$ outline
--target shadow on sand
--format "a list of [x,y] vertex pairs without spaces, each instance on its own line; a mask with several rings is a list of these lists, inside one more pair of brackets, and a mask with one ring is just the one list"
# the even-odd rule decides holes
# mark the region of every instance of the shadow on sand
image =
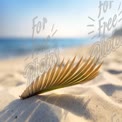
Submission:
[[112,96],[112,94],[116,91],[122,91],[122,86],[118,86],[111,84],[107,84],[99,86],[108,96]]
[[90,99],[89,99],[86,101],[82,98],[70,95],[62,95],[52,94],[50,95],[36,96],[23,100],[18,99],[10,103],[5,109],[0,112],[0,122],[58,122],[66,118],[63,118],[67,116],[68,112],[72,112],[70,113],[77,115],[75,116],[83,117],[87,119],[92,119],[90,115],[90,113],[87,107],[87,105],[90,101]]

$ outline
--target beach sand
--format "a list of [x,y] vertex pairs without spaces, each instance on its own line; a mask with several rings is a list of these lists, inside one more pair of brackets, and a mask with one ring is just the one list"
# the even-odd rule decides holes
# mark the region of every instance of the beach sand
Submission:
[[[0,122],[122,122],[122,46],[120,48],[110,54],[104,58],[104,63],[100,70],[100,75],[86,84],[78,85],[53,91],[47,93],[43,95],[39,95],[23,100],[22,101],[19,97],[26,87],[26,78],[24,78],[24,68],[26,63],[25,61],[26,57],[22,57],[14,59],[4,60],[0,61]],[[90,46],[83,47],[71,48],[61,51],[60,54],[61,59],[65,56],[65,60],[72,59],[76,54],[79,59],[82,55],[85,57],[87,53]]]

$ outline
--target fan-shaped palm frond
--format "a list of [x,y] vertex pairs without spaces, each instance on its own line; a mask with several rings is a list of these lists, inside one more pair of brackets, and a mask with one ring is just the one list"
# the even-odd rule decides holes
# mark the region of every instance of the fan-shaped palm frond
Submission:
[[57,68],[57,64],[51,69],[49,69],[47,73],[43,73],[42,76],[39,77],[27,87],[20,97],[23,99],[39,94],[53,90],[66,87],[75,85],[79,84],[84,83],[91,80],[97,76],[98,75],[98,71],[102,64],[102,63],[98,65],[97,66],[98,60],[95,60],[95,58],[91,58],[91,57],[84,62],[82,57],[75,66],[74,64],[76,57],[74,57],[74,58],[71,62],[67,61],[67,62],[63,67],[64,60],[62,61],[58,67]]

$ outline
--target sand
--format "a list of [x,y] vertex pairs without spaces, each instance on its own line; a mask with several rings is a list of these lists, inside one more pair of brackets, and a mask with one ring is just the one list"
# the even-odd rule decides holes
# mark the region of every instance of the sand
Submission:
[[[25,59],[27,57],[22,57],[13,59],[5,60],[0,61],[0,122],[122,122],[122,47],[121,47],[104,58],[104,63],[100,71],[100,75],[96,78],[88,83],[71,87],[61,89],[49,92],[43,95],[39,95],[23,100],[22,101],[19,97],[26,87],[26,80],[23,75],[24,75]],[[84,46],[86,47],[81,47],[65,49],[60,52],[60,58],[65,57],[65,61],[66,59],[73,58],[76,54],[79,59],[82,55],[86,56],[89,46]]]

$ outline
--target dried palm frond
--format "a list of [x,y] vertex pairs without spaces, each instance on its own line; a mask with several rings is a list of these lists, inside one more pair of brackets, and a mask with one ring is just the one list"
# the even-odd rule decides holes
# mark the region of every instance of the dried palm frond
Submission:
[[20,97],[23,99],[39,94],[53,90],[66,87],[75,85],[79,84],[84,83],[93,79],[98,75],[98,71],[102,64],[102,63],[98,65],[97,66],[98,60],[95,60],[95,58],[91,58],[91,57],[84,62],[82,57],[75,66],[74,64],[76,57],[74,57],[74,58],[71,62],[67,61],[67,62],[63,67],[64,59],[60,64],[58,68],[56,63],[52,69],[49,69],[47,73],[43,73],[41,77],[37,77],[37,79],[28,86],[25,90]]

